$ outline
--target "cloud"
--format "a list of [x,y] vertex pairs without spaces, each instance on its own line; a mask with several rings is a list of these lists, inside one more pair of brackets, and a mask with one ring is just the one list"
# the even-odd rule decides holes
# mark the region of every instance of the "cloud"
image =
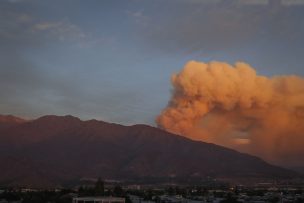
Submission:
[[304,156],[304,78],[293,76],[275,76],[270,78],[263,76],[257,75],[254,69],[245,63],[239,62],[233,66],[222,62],[216,62],[204,63],[193,61],[189,61],[179,73],[172,76],[173,93],[170,102],[157,119],[157,122],[160,127],[171,132],[180,134],[196,140],[200,140],[234,148],[243,151],[260,156],[273,163],[287,165],[303,165],[302,157]]
[[90,40],[90,34],[72,22],[68,18],[58,17],[50,18],[41,14],[39,10],[41,6],[40,4],[35,5],[33,1],[17,1],[14,3],[7,1],[2,1],[0,4],[0,42],[2,46],[2,50],[17,50],[21,52],[26,49],[47,47],[50,43],[48,42],[57,43],[61,43],[62,41],[71,42],[78,44],[82,44]]
[[148,16],[144,14],[144,10],[140,10],[132,11],[128,10],[127,9],[126,14],[133,19],[135,23],[143,27],[149,26],[148,25],[150,20]]
[[34,33],[41,32],[45,32],[48,36],[52,36],[56,37],[60,40],[76,40],[83,39],[87,37],[87,34],[82,31],[77,25],[71,23],[67,20],[64,20],[60,21],[50,21],[40,22],[33,25],[31,29]]
[[281,0],[281,4],[285,6],[304,6],[304,0]]
[[7,0],[8,2],[13,3],[18,3],[24,1],[22,0]]
[[275,4],[274,1],[220,1],[216,3],[210,4],[203,3],[199,4],[186,1],[179,1],[175,4],[165,4],[161,7],[157,7],[158,17],[149,15],[150,19],[149,27],[140,30],[149,46],[166,52],[178,51],[210,53],[212,51],[238,49],[252,43],[253,40],[260,41],[266,40],[278,43],[289,40],[290,36],[296,37],[297,41],[302,39],[304,31],[301,27],[301,23],[303,8],[293,7],[288,9],[280,4]]
[[258,5],[262,5],[266,6],[269,5],[270,1],[268,0],[238,0],[238,4],[245,5],[251,5],[249,6]]

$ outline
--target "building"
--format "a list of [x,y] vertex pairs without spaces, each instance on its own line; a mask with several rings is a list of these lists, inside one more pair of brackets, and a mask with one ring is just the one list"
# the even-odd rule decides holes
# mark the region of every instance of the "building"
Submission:
[[73,203],[125,203],[125,198],[111,197],[76,197],[78,198],[73,198]]

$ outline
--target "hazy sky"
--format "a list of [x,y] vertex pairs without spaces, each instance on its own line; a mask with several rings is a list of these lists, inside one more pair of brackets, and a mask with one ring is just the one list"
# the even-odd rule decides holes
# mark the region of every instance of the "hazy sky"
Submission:
[[230,62],[245,61],[255,68],[258,73],[269,76],[287,74],[304,75],[304,1],[297,0],[153,0],[0,0],[0,114],[12,114],[32,119],[47,114],[65,115],[70,113],[83,119],[94,118],[126,124],[141,123],[154,124],[155,118],[166,105],[170,97],[170,75],[179,71],[188,60],[210,61],[214,60]]

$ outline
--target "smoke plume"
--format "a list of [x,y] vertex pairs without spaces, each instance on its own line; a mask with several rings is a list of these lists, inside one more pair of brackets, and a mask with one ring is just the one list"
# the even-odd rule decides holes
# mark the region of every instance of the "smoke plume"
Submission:
[[238,62],[234,66],[221,62],[216,62],[204,63],[193,61],[189,61],[179,73],[172,76],[173,94],[171,99],[168,105],[157,118],[157,124],[162,128],[171,132],[186,136],[192,139],[218,144],[256,155],[276,164],[282,164],[290,166],[303,165],[304,149],[304,79],[297,76],[282,76],[268,77],[257,75],[255,70],[246,63]]

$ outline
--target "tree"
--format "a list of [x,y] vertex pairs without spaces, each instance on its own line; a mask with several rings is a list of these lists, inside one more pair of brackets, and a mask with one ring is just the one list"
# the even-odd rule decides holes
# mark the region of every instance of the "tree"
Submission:
[[121,186],[117,185],[114,187],[114,188],[113,192],[115,196],[121,197],[124,196],[124,192]]
[[168,189],[168,194],[171,195],[175,195],[175,191],[173,187],[170,186]]
[[238,199],[231,194],[232,193],[228,193],[226,198],[219,203],[241,203],[238,201],[236,200]]
[[100,196],[103,196],[104,194],[104,181],[100,178],[99,177],[96,183],[95,182],[94,195]]

